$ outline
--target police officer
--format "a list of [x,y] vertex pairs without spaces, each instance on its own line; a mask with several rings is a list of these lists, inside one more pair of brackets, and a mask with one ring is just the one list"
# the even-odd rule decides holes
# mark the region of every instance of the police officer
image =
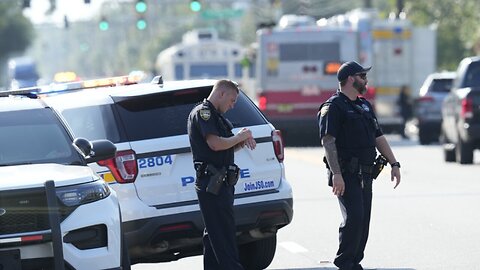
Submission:
[[212,91],[208,98],[194,108],[189,115],[187,127],[194,161],[194,166],[197,172],[196,187],[197,195],[205,226],[203,239],[204,251],[204,269],[235,270],[243,268],[239,261],[238,250],[236,242],[236,230],[233,210],[234,192],[234,184],[225,182],[225,169],[234,164],[234,151],[245,146],[253,150],[256,144],[251,132],[246,128],[241,129],[235,136],[232,132],[233,125],[222,115],[233,107],[237,99],[239,92],[237,84],[229,80],[219,80],[214,86]]
[[363,269],[360,263],[364,256],[364,251],[368,236],[371,210],[372,192],[372,171],[377,149],[387,159],[391,166],[391,181],[395,181],[395,188],[400,184],[400,164],[396,159],[378,123],[371,105],[368,101],[358,95],[365,95],[367,83],[367,73],[371,67],[365,68],[356,62],[351,61],[342,64],[337,73],[340,89],[321,106],[318,114],[321,142],[324,147],[326,159],[329,167],[329,184],[333,187],[333,192],[338,198],[343,219],[339,229],[339,247],[334,262],[336,266],[343,270],[359,270]]

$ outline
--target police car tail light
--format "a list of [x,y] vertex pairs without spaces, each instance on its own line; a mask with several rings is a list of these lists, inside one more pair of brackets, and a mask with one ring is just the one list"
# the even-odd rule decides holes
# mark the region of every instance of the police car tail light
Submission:
[[108,167],[112,173],[118,183],[130,183],[134,182],[138,174],[137,163],[134,150],[127,150],[125,151],[121,151],[117,152],[115,158],[103,161],[98,162],[99,165]]
[[263,96],[260,96],[259,98],[259,102],[258,106],[261,111],[265,111],[267,107],[267,97]]
[[466,98],[461,101],[461,112],[460,114],[462,118],[472,118],[473,116],[473,102],[471,98]]
[[273,145],[276,157],[279,162],[283,162],[284,158],[284,149],[283,138],[280,130],[275,130],[273,131],[272,132],[272,137]]

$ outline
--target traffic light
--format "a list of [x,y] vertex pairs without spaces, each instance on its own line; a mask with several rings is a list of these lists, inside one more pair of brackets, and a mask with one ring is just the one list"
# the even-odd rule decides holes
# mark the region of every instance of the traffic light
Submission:
[[194,12],[199,12],[201,10],[202,6],[201,2],[197,0],[192,0],[190,3],[190,9]]
[[137,0],[136,4],[135,5],[135,9],[137,13],[141,13],[141,14],[145,13],[147,9],[147,5],[145,1],[146,0]]
[[146,0],[136,0],[135,8],[136,14],[137,12],[136,28],[139,30],[143,30],[147,28],[147,22],[144,15],[147,10],[147,5]]
[[100,21],[99,24],[99,29],[102,31],[107,31],[109,28],[109,23],[105,16],[102,16]]
[[142,17],[141,17],[137,19],[136,26],[138,30],[142,30],[146,29],[147,25],[147,24],[146,20]]

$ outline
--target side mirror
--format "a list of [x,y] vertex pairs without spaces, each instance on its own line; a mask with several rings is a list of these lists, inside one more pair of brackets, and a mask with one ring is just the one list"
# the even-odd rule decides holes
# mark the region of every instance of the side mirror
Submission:
[[83,138],[76,138],[73,143],[76,148],[83,154],[87,162],[87,163],[91,163],[103,160],[114,158],[116,153],[116,147],[111,141],[102,139],[103,140],[99,140],[89,141]]
[[82,154],[86,157],[91,155],[92,147],[93,147],[91,143],[91,142],[84,138],[75,138],[73,142],[74,147]]

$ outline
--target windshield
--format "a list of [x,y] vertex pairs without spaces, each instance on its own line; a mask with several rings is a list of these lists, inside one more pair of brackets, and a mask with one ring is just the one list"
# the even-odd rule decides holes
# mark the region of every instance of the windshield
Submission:
[[0,166],[27,164],[47,163],[68,164],[75,164],[79,165],[84,163],[81,157],[73,148],[71,139],[63,126],[58,120],[52,111],[44,108],[45,109],[38,109],[0,112]]

